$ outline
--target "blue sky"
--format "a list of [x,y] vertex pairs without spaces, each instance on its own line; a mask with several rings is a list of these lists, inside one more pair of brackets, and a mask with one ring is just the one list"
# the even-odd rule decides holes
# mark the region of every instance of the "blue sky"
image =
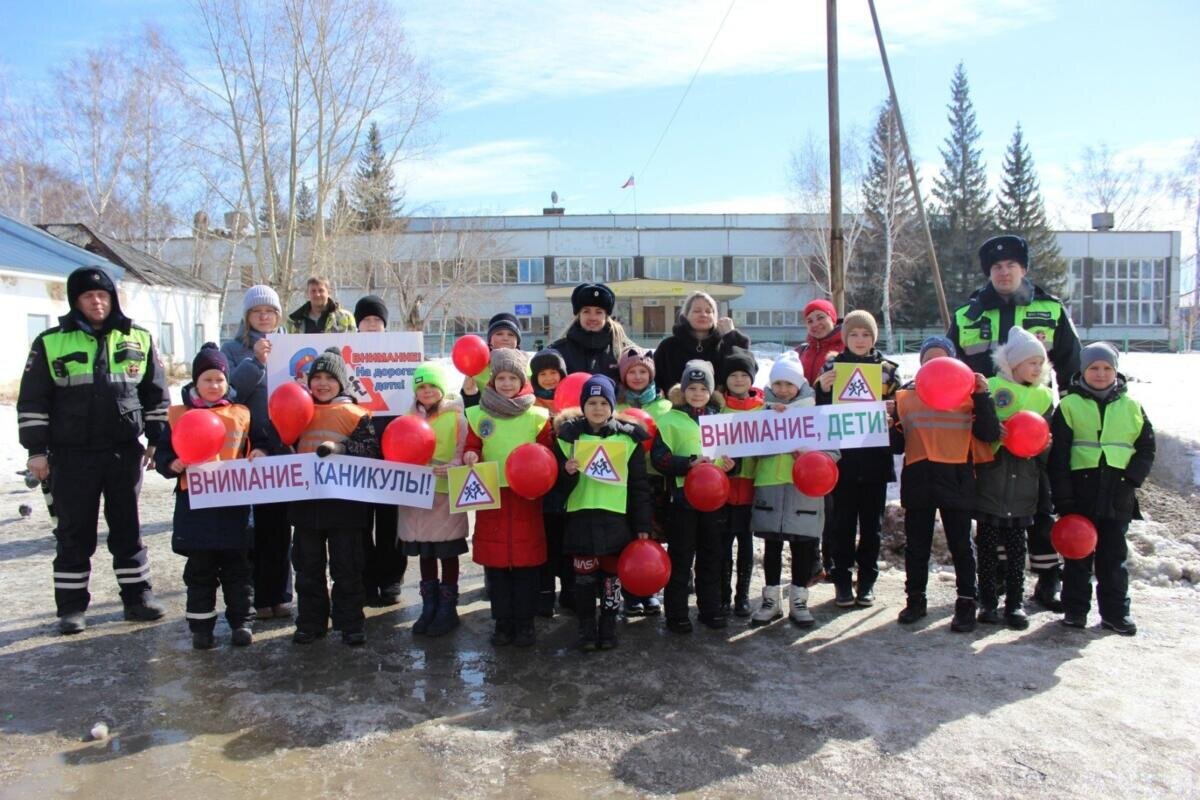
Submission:
[[[404,166],[410,207],[445,213],[538,213],[555,189],[569,213],[633,211],[633,192],[618,187],[635,172],[639,211],[783,211],[792,208],[786,168],[791,154],[808,136],[825,137],[824,4],[821,0],[738,0],[664,142],[647,169],[642,169],[729,6],[728,0],[497,3],[421,0],[400,4],[413,46],[442,88],[442,107],[433,129],[437,144],[426,160]],[[937,171],[953,66],[966,65],[989,171],[998,174],[1003,151],[1017,121],[1024,127],[1055,221],[1070,227],[1086,227],[1088,210],[1067,195],[1067,173],[1084,145],[1106,142],[1124,156],[1142,158],[1151,169],[1173,170],[1200,129],[1200,107],[1195,94],[1200,62],[1193,38],[1200,25],[1200,3],[1097,0],[877,0],[906,122],[925,178]],[[23,4],[6,9],[0,55],[11,85],[44,80],[50,67],[90,45],[84,31],[104,39],[153,19],[174,38],[186,35],[187,5],[146,0],[102,0],[80,4]],[[841,4],[841,101],[843,128],[867,130],[886,91],[864,1]],[[1158,227],[1181,227],[1184,217],[1164,199],[1159,205]]]

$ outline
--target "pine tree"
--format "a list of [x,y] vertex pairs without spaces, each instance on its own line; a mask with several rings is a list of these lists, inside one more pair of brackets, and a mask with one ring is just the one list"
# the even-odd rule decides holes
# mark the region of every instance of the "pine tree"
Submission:
[[355,177],[351,189],[353,197],[353,206],[357,219],[357,227],[362,230],[379,230],[387,226],[399,215],[399,200],[392,185],[392,175],[383,147],[382,138],[377,123],[371,122],[363,151],[360,155]]
[[269,191],[264,191],[262,197],[263,201],[259,209],[257,217],[260,230],[265,231],[269,230],[271,226],[269,206],[274,205],[275,230],[282,232],[287,228],[287,216],[282,207],[278,190],[273,175],[269,186]]
[[972,291],[980,284],[977,247],[992,231],[993,223],[991,217],[985,167],[978,144],[981,134],[977,126],[964,65],[959,62],[951,84],[952,98],[947,108],[951,131],[940,151],[944,163],[934,182],[933,194],[936,204],[931,225],[948,303],[951,309],[964,302]]
[[1026,239],[1030,248],[1030,268],[1037,283],[1053,293],[1061,293],[1066,284],[1066,262],[1061,258],[1056,237],[1049,226],[1032,158],[1021,128],[1018,123],[1005,154],[1001,184],[996,197],[996,220],[1001,232],[1019,235]]
[[356,229],[358,219],[358,215],[343,187],[339,186],[336,194],[331,216],[331,226],[335,232],[340,233]]
[[302,233],[309,234],[316,219],[315,198],[306,181],[302,181],[296,193],[296,219],[299,229]]

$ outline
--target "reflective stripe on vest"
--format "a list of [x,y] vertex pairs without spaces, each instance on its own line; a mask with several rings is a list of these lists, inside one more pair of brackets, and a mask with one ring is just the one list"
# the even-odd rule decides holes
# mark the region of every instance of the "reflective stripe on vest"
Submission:
[[[959,348],[962,353],[969,356],[989,351],[1000,345],[999,338],[1008,332],[999,332],[1001,309],[987,309],[975,320],[967,316],[970,304],[959,308],[954,314],[959,333]],[[1039,298],[1027,304],[1016,306],[1014,310],[1014,325],[1022,327],[1042,341],[1048,351],[1053,347],[1055,331],[1065,311],[1061,303],[1053,299]]]
[[1144,425],[1142,406],[1125,394],[1107,405],[1102,422],[1097,400],[1077,394],[1069,394],[1060,404],[1064,418],[1073,433],[1070,461],[1070,470],[1092,469],[1099,466],[1102,454],[1107,465],[1125,470],[1135,451],[1135,443]]
[[[677,457],[701,456],[702,452],[699,424],[686,413],[675,408],[656,419],[660,435],[672,454]],[[677,476],[676,481],[677,486],[682,487],[686,476]]]
[[[96,337],[82,330],[51,332],[42,337],[51,378],[58,387],[85,385],[94,383],[95,359],[99,345]],[[128,334],[114,328],[104,337],[108,360],[108,382],[115,384],[138,384],[143,378],[151,350],[151,338],[149,332],[132,326]]]
[[[457,448],[461,415],[457,409],[442,411],[426,420],[434,431],[436,439],[435,450],[430,465],[437,466],[448,464],[453,459]],[[435,481],[435,491],[444,494],[448,493],[448,477],[438,477]]]
[[510,452],[522,444],[534,442],[549,418],[549,412],[545,409],[535,405],[519,415],[508,419],[490,416],[480,405],[467,409],[466,416],[471,429],[483,442],[482,461],[495,461],[500,465],[499,474],[501,488],[508,485],[503,466]]
[[[238,404],[232,404],[205,409],[212,412],[221,420],[226,433],[224,442],[214,461],[226,461],[246,457],[248,441],[247,437],[250,423],[250,413],[248,407]],[[168,410],[168,424],[173,429],[180,418],[188,411],[192,409],[182,405],[173,405]],[[186,483],[181,475],[180,484],[181,490],[186,490]]]
[[297,453],[313,453],[323,441],[344,442],[353,432],[363,418],[370,415],[366,410],[353,403],[338,403],[336,404],[319,404],[314,406],[314,415],[309,425],[301,435],[296,447]]
[[[580,476],[578,481],[568,498],[566,509],[568,513],[589,509],[605,510],[624,515],[627,509],[627,485],[623,486],[608,484]],[[623,434],[615,434],[607,437],[585,434],[579,437],[578,441],[589,441],[610,442],[621,441],[626,444],[626,453],[632,453],[638,446],[631,437]],[[572,444],[558,439],[558,444],[563,453],[570,457],[573,451]]]
[[[1029,386],[1011,381],[998,375],[988,379],[989,390],[992,396],[998,419],[1003,422],[1019,411],[1028,410],[1044,417],[1054,408],[1054,395],[1050,388],[1044,385]],[[998,452],[1003,443],[997,442],[991,445],[992,453]]]
[[962,464],[968,462],[972,445],[973,402],[969,397],[963,405],[952,411],[937,411],[925,405],[913,390],[905,389],[896,393],[896,404],[905,439],[905,463],[910,464],[925,460],[940,463]]

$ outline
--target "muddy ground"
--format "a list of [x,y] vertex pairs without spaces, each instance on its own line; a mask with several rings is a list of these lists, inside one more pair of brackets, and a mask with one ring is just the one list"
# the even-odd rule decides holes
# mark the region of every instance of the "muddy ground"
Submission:
[[[1066,630],[1048,613],[1035,613],[1028,632],[986,629],[965,636],[948,631],[954,587],[948,572],[933,577],[930,618],[910,630],[894,623],[902,601],[902,572],[888,567],[880,580],[878,605],[868,610],[837,611],[829,585],[816,588],[812,605],[820,626],[806,634],[785,622],[750,632],[741,621],[721,633],[700,628],[690,638],[664,633],[658,620],[626,624],[618,651],[584,655],[573,650],[574,619],[539,621],[539,642],[533,650],[493,649],[479,571],[471,565],[463,573],[464,626],[441,640],[413,639],[416,576],[410,573],[400,608],[370,610],[367,647],[353,651],[334,638],[303,649],[292,645],[286,622],[262,622],[252,648],[233,650],[222,621],[216,651],[193,652],[182,616],[182,560],[170,552],[170,485],[152,474],[144,490],[143,515],[156,589],[169,606],[169,618],[150,626],[124,623],[104,549],[95,564],[89,630],[68,640],[55,635],[50,577],[53,543],[41,499],[11,478],[0,485],[0,797],[177,798],[366,796],[435,797],[628,797],[680,793],[701,797],[1194,797],[1200,762],[1199,595],[1189,584],[1135,587],[1132,610],[1143,631],[1132,640],[1101,632],[1094,612],[1088,631]],[[1200,531],[1178,498],[1156,501],[1176,525]],[[105,741],[86,740],[98,720],[111,729]],[[19,501],[35,505],[29,520],[15,515]]]

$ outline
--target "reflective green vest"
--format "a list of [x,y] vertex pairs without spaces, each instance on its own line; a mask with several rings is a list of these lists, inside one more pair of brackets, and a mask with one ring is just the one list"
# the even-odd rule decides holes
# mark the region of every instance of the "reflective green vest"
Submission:
[[479,405],[465,411],[471,430],[483,441],[482,460],[498,462],[501,466],[499,473],[501,488],[508,485],[503,466],[510,452],[522,444],[535,442],[539,433],[549,418],[549,411],[534,404],[526,411],[518,416],[506,419],[491,416]]
[[[959,344],[963,355],[970,356],[985,352],[999,346],[1000,336],[1008,332],[999,332],[1001,309],[987,309],[975,320],[966,315],[971,307],[969,303],[955,311],[955,320],[959,334]],[[1040,298],[1014,308],[1014,325],[1024,328],[1042,341],[1048,351],[1053,347],[1055,332],[1065,309],[1059,301],[1048,298]]]
[[764,487],[788,484],[792,484],[792,471],[795,460],[794,456],[786,454],[780,454],[756,457],[754,464],[754,482],[756,487]]
[[[996,375],[988,380],[989,390],[992,396],[998,419],[1003,422],[1019,411],[1028,410],[1044,416],[1053,408],[1054,396],[1050,388],[1044,385],[1027,386]],[[1002,445],[999,441],[991,444],[993,452],[997,452]]]
[[[568,513],[589,509],[605,510],[624,515],[627,509],[627,486],[609,484],[580,476],[568,499],[566,509]],[[577,441],[624,442],[626,447],[626,453],[632,453],[638,446],[631,437],[624,434],[616,434],[605,437],[588,434],[582,434]],[[572,444],[558,439],[559,447],[569,458],[572,454]]]
[[[454,457],[458,440],[460,415],[456,409],[449,409],[440,412],[427,420],[436,435],[436,444],[431,465],[436,466],[448,464]],[[448,490],[448,477],[438,477],[435,481],[435,492],[446,494]]]
[[[665,398],[660,397],[640,409],[646,411],[657,424],[658,419],[664,414],[672,410],[672,404]],[[653,466],[651,455],[648,449],[646,452],[646,461],[647,471],[649,475],[659,476],[661,475]],[[619,403],[617,407],[617,413],[624,411],[632,407],[627,403]]]
[[[685,412],[673,409],[656,419],[660,435],[674,456],[680,457],[701,456],[702,452],[699,424]],[[686,478],[679,475],[676,479],[677,486],[682,487]]]
[[[58,388],[93,384],[94,380],[95,359],[98,349],[97,338],[81,330],[51,332],[43,336],[43,343],[52,380]],[[151,335],[143,329],[132,326],[127,334],[115,328],[107,333],[105,341],[108,363],[108,383],[126,387],[122,394],[134,394],[136,385],[143,379],[151,349]]]
[[1142,406],[1125,394],[1107,405],[1102,423],[1097,400],[1077,394],[1070,394],[1061,401],[1060,409],[1073,434],[1069,468],[1073,471],[1098,468],[1102,454],[1107,465],[1123,470],[1127,467],[1135,451],[1134,445],[1144,425]]

